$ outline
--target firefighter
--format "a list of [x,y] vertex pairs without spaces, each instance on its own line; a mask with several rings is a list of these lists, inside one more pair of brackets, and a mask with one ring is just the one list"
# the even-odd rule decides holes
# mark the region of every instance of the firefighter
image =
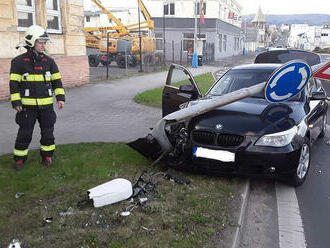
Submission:
[[44,165],[48,166],[52,165],[52,158],[55,148],[55,139],[53,134],[56,115],[53,106],[53,95],[55,95],[58,108],[61,109],[64,107],[65,95],[61,80],[61,76],[55,61],[44,53],[46,43],[50,38],[43,28],[37,25],[32,25],[27,30],[24,37],[25,42],[24,46],[27,50],[27,52],[16,57],[11,61],[10,78],[10,94],[12,106],[17,112],[15,121],[19,126],[19,128],[15,144],[14,153],[15,169],[21,169],[27,158],[28,152],[28,147],[31,141],[34,127],[37,119],[41,130],[40,149],[40,154]]

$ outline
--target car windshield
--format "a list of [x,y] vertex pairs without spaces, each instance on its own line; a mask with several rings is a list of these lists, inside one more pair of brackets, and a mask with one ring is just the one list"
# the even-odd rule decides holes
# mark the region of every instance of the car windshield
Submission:
[[[217,96],[226,94],[240,89],[245,88],[267,81],[274,69],[267,69],[269,70],[264,69],[260,70],[253,69],[235,69],[229,71],[219,79],[215,85],[213,86],[208,95],[217,95]],[[264,92],[260,92],[260,93],[253,95],[253,97],[264,98]]]

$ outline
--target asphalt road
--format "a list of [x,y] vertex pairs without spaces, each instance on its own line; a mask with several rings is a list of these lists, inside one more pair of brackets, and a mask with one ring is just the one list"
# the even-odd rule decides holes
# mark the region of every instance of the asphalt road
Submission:
[[[330,147],[327,143],[330,139],[330,129],[329,125],[330,121],[330,109],[328,109],[327,119],[328,123],[326,137],[319,140],[312,145],[312,159],[309,174],[304,184],[296,189],[296,191],[304,227],[306,240],[308,248],[326,248],[330,247],[330,237],[329,233],[330,219]],[[327,91],[328,96],[330,96],[330,81],[323,83]],[[330,55],[322,56],[324,60],[330,61]],[[329,100],[328,103],[330,105]]]
[[[330,222],[330,145],[326,144],[330,141],[330,109],[328,109],[327,119],[328,118],[327,132],[325,137],[316,141],[312,146],[311,157],[311,164],[309,174],[305,182],[302,186],[296,188],[292,188],[296,195],[298,201],[302,222],[306,243],[306,248],[330,248],[330,240],[329,230]],[[295,243],[288,244],[281,246],[279,239],[279,224],[280,214],[288,220],[294,218],[288,212],[280,213],[277,202],[282,201],[282,195],[273,194],[278,184],[267,181],[251,179],[251,185],[250,194],[243,231],[240,248],[251,247],[302,248]],[[324,85],[330,97],[330,82],[325,81]],[[330,55],[322,56],[324,60],[330,61]]]
[[312,147],[312,154],[311,167],[307,178],[304,184],[296,189],[296,192],[299,204],[303,222],[307,244],[307,248],[326,248],[330,247],[330,237],[329,233],[330,217],[330,169],[329,165],[330,157],[329,153],[330,151],[330,147],[326,143],[329,139],[329,134],[330,128],[328,125],[327,133],[327,137],[318,140]]

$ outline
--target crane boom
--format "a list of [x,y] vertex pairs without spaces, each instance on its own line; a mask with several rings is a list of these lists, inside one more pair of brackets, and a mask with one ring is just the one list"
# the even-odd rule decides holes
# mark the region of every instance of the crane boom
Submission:
[[93,0],[94,3],[107,15],[109,20],[113,20],[117,25],[116,27],[111,27],[114,29],[118,32],[119,36],[122,36],[129,35],[129,30],[122,24],[120,20],[115,17],[108,9],[104,7],[100,1],[101,0]]

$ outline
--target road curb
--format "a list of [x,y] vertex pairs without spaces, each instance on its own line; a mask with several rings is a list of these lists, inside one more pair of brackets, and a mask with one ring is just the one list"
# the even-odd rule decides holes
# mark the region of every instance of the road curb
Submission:
[[240,212],[238,220],[237,227],[235,228],[234,235],[233,243],[231,247],[232,248],[238,248],[240,244],[244,222],[245,213],[246,213],[247,204],[249,196],[250,190],[250,181],[251,180],[247,179],[244,189],[244,191],[242,194],[242,203],[240,208]]

